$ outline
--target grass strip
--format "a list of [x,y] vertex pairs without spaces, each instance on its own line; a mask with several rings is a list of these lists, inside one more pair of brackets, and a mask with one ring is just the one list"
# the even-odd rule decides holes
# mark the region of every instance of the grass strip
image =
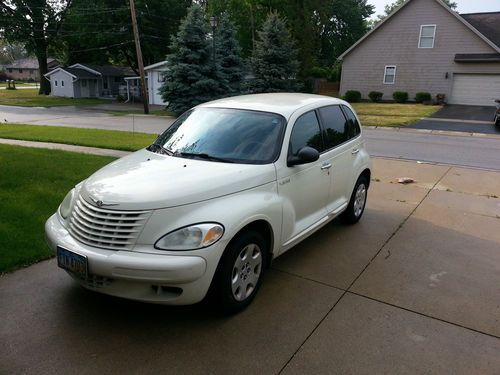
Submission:
[[63,151],[38,149],[0,144],[0,273],[11,271],[22,266],[26,266],[54,255],[49,249],[45,241],[44,224],[48,217],[54,213],[68,191],[77,183],[85,178],[115,158],[67,152]]
[[409,125],[417,122],[422,118],[430,116],[443,107],[439,106],[432,106],[420,104],[406,104],[384,103],[353,103],[352,105],[356,112],[360,118],[362,125],[371,126],[387,126],[389,127]]
[[51,126],[30,125],[5,123],[0,125],[0,138],[57,143],[102,148],[130,151],[134,151],[145,147],[151,144],[156,138],[155,134],[137,133],[119,131],[95,129],[78,128]]
[[38,95],[38,89],[19,89],[17,90],[0,90],[0,105],[7,105],[29,107],[45,107],[83,105],[93,105],[105,103],[109,101],[93,98],[71,98],[42,95]]

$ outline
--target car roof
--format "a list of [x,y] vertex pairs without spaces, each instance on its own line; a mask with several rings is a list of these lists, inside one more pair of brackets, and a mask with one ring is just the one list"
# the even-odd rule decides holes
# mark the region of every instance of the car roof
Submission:
[[253,94],[230,97],[209,102],[199,105],[198,108],[202,107],[243,109],[270,112],[279,114],[287,119],[296,111],[301,108],[314,104],[321,106],[339,104],[347,104],[345,101],[331,97],[318,95],[297,93],[266,93],[262,94]]

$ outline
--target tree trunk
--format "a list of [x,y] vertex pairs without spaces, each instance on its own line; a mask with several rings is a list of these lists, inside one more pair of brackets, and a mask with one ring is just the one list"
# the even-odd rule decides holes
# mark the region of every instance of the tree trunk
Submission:
[[47,54],[47,50],[44,48],[39,48],[36,53],[39,66],[39,71],[40,83],[39,94],[49,95],[51,90],[50,81],[46,79],[44,75],[48,73]]

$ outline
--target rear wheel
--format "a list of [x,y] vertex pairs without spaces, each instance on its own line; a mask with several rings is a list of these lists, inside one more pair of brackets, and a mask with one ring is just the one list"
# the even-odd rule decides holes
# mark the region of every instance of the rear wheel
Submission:
[[261,284],[266,263],[268,250],[267,245],[262,235],[255,231],[247,231],[240,234],[230,242],[219,264],[212,286],[212,295],[218,309],[228,313],[234,313],[243,309],[249,305],[255,296]]
[[346,224],[354,224],[358,222],[363,214],[366,203],[368,188],[368,182],[366,176],[360,176],[356,183],[348,205],[346,209],[340,216],[341,221]]

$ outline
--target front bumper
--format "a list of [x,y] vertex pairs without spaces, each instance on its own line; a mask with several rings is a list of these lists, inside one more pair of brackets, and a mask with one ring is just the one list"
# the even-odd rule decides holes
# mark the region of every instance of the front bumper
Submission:
[[[174,255],[150,254],[142,252],[106,250],[82,244],[74,239],[60,221],[56,213],[47,220],[45,225],[46,239],[51,249],[55,252],[58,245],[88,258],[89,277],[84,280],[76,277],[70,273],[82,286],[103,293],[119,297],[155,303],[174,304],[191,304],[201,301],[205,296],[210,286],[216,266],[211,264],[207,266],[207,260],[200,256],[190,255]],[[217,253],[221,252],[216,248]]]

